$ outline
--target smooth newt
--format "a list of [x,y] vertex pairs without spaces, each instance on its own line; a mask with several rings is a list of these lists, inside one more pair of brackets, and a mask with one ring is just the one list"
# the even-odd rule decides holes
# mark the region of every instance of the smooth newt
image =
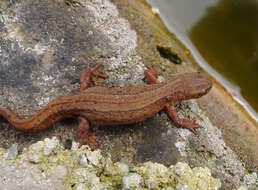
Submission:
[[195,121],[195,119],[190,120],[180,119],[177,115],[174,109],[174,104],[190,99],[198,98],[208,93],[212,86],[211,80],[198,72],[187,73],[173,76],[163,82],[158,82],[157,77],[159,74],[153,69],[145,71],[145,75],[152,84],[148,84],[136,87],[120,88],[110,88],[97,86],[88,88],[92,81],[95,85],[97,77],[104,78],[108,78],[108,76],[97,71],[103,63],[101,63],[93,68],[88,68],[82,72],[80,80],[80,93],[76,95],[59,98],[50,103],[38,113],[28,118],[21,118],[17,115],[8,109],[0,109],[0,116],[4,117],[14,128],[27,132],[35,132],[43,130],[49,127],[63,118],[74,117],[78,118],[79,125],[77,133],[80,144],[87,144],[94,149],[98,147],[97,141],[98,137],[93,135],[90,131],[90,124],[96,126],[117,125],[130,124],[140,122],[152,116],[164,108],[177,127],[181,127],[186,128],[194,133],[197,128],[202,128]]

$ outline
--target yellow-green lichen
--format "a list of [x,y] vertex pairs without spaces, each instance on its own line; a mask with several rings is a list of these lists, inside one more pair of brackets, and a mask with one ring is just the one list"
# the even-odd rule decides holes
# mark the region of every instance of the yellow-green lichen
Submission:
[[[109,156],[103,157],[100,150],[91,151],[86,145],[78,148],[77,143],[73,143],[73,148],[70,150],[66,150],[58,144],[49,153],[44,155],[44,150],[48,141],[39,141],[23,151],[16,159],[10,160],[13,162],[7,161],[18,171],[20,167],[22,172],[29,173],[25,176],[33,181],[43,183],[44,180],[50,181],[52,180],[57,181],[61,179],[61,185],[64,185],[68,190],[93,189],[120,189],[124,187],[127,187],[131,189],[164,189],[168,190],[183,186],[187,186],[191,189],[200,189],[215,190],[219,188],[221,184],[219,180],[212,177],[208,168],[196,168],[192,169],[185,163],[179,163],[174,166],[173,165],[168,168],[161,164],[157,163],[148,162],[141,164],[138,166],[129,168],[127,164],[119,162],[114,163]],[[3,162],[7,162],[2,155],[6,155],[6,150],[0,150],[0,157]],[[33,152],[35,155],[31,155]]]

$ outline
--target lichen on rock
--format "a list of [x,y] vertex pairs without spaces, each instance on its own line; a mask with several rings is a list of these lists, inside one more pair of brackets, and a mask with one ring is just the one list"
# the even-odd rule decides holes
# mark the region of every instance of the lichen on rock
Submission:
[[[52,189],[53,185],[59,190],[66,189],[70,190],[91,189],[163,189],[179,189],[186,186],[192,189],[214,190],[219,188],[221,184],[219,180],[212,177],[208,168],[196,168],[192,169],[185,163],[179,163],[174,166],[172,165],[168,168],[161,164],[148,162],[135,166],[130,167],[126,164],[121,162],[113,162],[110,156],[103,156],[100,150],[91,151],[86,145],[79,148],[74,153],[74,150],[65,150],[60,144],[55,136],[51,139],[46,139],[33,144],[26,149],[24,149],[22,153],[18,154],[17,158],[6,160],[1,156],[0,167],[2,168],[0,171],[0,186],[7,189],[11,189],[11,187],[16,187],[25,188],[30,186],[30,189]],[[87,164],[82,164],[78,158],[80,155],[84,155],[87,160]],[[49,154],[44,154],[44,150],[48,147],[53,147]],[[6,155],[7,151],[3,149],[0,152],[1,155]]]
[[[184,51],[177,49],[180,45],[164,33],[151,15],[146,10],[146,6],[137,6],[144,0],[134,1],[82,0],[71,1],[55,0],[12,1],[2,0],[0,4],[0,45],[0,86],[0,101],[1,107],[8,107],[21,116],[33,115],[53,99],[79,92],[79,76],[82,70],[88,67],[88,62],[94,63],[104,61],[104,70],[110,77],[107,81],[100,80],[105,86],[131,86],[143,84],[145,65],[155,64],[164,75],[163,81],[171,73],[175,73],[177,69],[181,68],[181,72],[185,72],[184,66],[189,65],[189,61],[184,55]],[[204,128],[198,130],[198,135],[194,136],[188,130],[175,128],[172,122],[163,111],[142,123],[123,127],[97,128],[91,127],[96,135],[101,136],[100,141],[101,149],[112,155],[112,159],[120,162],[113,162],[109,156],[103,156],[100,151],[92,151],[86,146],[80,147],[72,140],[76,139],[76,118],[70,122],[62,121],[44,132],[31,135],[16,131],[5,122],[1,122],[0,143],[4,147],[8,147],[17,142],[19,147],[13,145],[13,149],[0,149],[1,168],[0,183],[9,185],[16,189],[18,182],[26,189],[80,189],[93,188],[120,189],[124,187],[134,187],[143,188],[156,187],[162,189],[189,189],[193,187],[207,187],[214,182],[218,186],[215,180],[209,181],[210,177],[209,170],[192,169],[183,164],[176,170],[177,174],[169,166],[176,163],[180,160],[188,163],[191,167],[201,166],[210,168],[212,174],[221,179],[222,185],[255,187],[258,179],[254,172],[249,174],[240,158],[228,146],[223,140],[221,132],[200,108],[196,101],[187,101],[177,105],[177,111],[180,116],[187,119],[195,117]],[[171,47],[171,54],[175,47],[178,56],[174,61],[163,56],[157,51],[157,47]],[[67,140],[73,141],[71,150],[65,149],[60,145]],[[182,65],[173,65],[178,59],[182,60]],[[238,121],[233,118],[236,122],[226,121],[238,127]],[[136,179],[137,183],[126,183],[132,179]],[[212,96],[207,99],[206,104],[211,103]],[[215,120],[222,121],[217,117],[222,115],[216,113]],[[56,141],[52,136],[57,136],[62,142]],[[150,160],[157,163],[144,163]],[[22,154],[17,153],[25,147]],[[180,183],[173,179],[182,179]],[[46,139],[33,144],[40,139]]]

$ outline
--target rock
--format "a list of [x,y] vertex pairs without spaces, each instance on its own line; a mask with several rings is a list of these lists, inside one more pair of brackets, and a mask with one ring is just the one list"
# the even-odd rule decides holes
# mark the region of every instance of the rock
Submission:
[[189,172],[190,168],[186,163],[182,162],[178,162],[175,166],[170,166],[170,167],[176,175],[180,176],[184,175],[185,171],[188,170]]
[[[83,189],[99,190],[112,189],[120,187],[125,190],[134,189],[156,189],[163,188],[167,190],[172,190],[176,188],[181,190],[193,189],[197,187],[201,189],[216,190],[220,185],[219,180],[212,178],[208,168],[196,168],[192,169],[185,163],[179,163],[168,168],[161,164],[149,162],[143,163],[136,167],[129,168],[127,164],[120,162],[113,162],[110,156],[103,156],[100,150],[91,151],[86,145],[76,149],[76,153],[72,149],[68,150],[59,145],[59,141],[54,137],[51,139],[47,139],[38,142],[32,145],[16,156],[18,158],[12,160],[11,165],[7,163],[11,160],[6,160],[4,156],[0,156],[0,187],[4,189],[17,189],[17,187],[24,189],[39,189],[46,190],[51,189],[55,190],[74,189],[78,190]],[[0,155],[7,155],[6,150],[0,148]],[[48,153],[44,155],[44,147],[48,147]]]
[[182,184],[176,186],[176,190],[191,190],[189,186],[187,185],[180,185]]
[[220,180],[212,178],[209,168],[196,168],[192,169],[185,163],[178,163],[174,166],[171,166],[168,168],[161,164],[154,163],[150,162],[146,162],[139,167],[134,168],[143,178],[145,186],[149,189],[158,189],[162,187],[168,187],[170,188],[177,187],[177,189],[190,189],[211,190],[215,190],[220,188],[221,184]]
[[18,144],[16,143],[12,145],[8,151],[8,153],[6,159],[7,160],[11,160],[17,157],[18,153]]
[[122,176],[126,175],[129,171],[129,169],[128,165],[125,164],[120,162],[113,163],[110,159],[107,159],[104,171],[106,173],[104,174],[110,175],[114,175],[112,176],[118,175]]
[[118,162],[116,162],[115,165],[117,167],[117,171],[118,175],[124,175],[128,173],[129,171],[129,166],[124,163]]
[[137,172],[144,176],[145,176],[144,179],[145,184],[149,189],[153,189],[158,188],[161,183],[164,184],[169,183],[170,179],[169,172],[168,168],[163,165],[158,163],[147,162],[143,164],[142,165],[142,166],[136,169]]
[[88,164],[87,158],[85,154],[79,154],[78,159],[79,164],[83,167],[86,167]]
[[258,187],[257,175],[258,174],[254,172],[249,174],[248,174],[244,176],[244,183],[249,186],[250,185],[256,184]]
[[56,149],[59,144],[58,144],[59,142],[56,137],[54,137],[51,139],[47,138],[44,140],[45,144],[45,146],[43,150],[43,155],[46,156],[50,155],[52,152],[52,151]]
[[48,171],[48,176],[50,176],[48,180],[51,181],[52,181],[53,184],[62,184],[64,183],[64,179],[67,177],[69,169],[68,170],[67,166],[61,165],[57,165],[50,169],[49,173]]
[[77,154],[76,153],[79,147],[79,143],[74,141],[73,140],[71,150],[73,154]]
[[221,184],[220,180],[216,179],[213,178],[209,169],[207,168],[203,168],[197,167],[192,169],[185,163],[178,162],[175,166],[170,166],[171,177],[175,175],[179,177],[177,177],[178,183],[179,183],[177,187],[183,188],[184,187],[191,189],[196,189],[211,190],[215,190],[221,188]]
[[86,154],[87,154],[87,158],[91,164],[95,165],[96,166],[99,164],[102,158],[102,155],[101,155],[99,150],[96,150],[92,152],[91,151],[87,151]]
[[[38,141],[38,142],[34,144],[29,147],[27,152],[26,153],[27,158],[30,162],[37,163],[42,162],[45,156],[48,156],[56,150],[59,146],[59,142],[56,137],[54,137],[51,139],[47,138],[43,141]],[[55,162],[55,159],[52,158],[51,161],[54,162]]]
[[87,189],[87,186],[85,184],[81,183],[76,186],[76,190],[83,190]]
[[44,143],[43,141],[39,141],[36,143],[31,145],[28,149],[28,151],[26,155],[29,161],[34,163],[38,163],[42,161],[43,160],[43,156],[42,152],[45,144]]
[[79,168],[77,169],[72,171],[71,180],[72,183],[77,184],[76,187],[76,189],[87,188],[85,189],[90,189],[100,187],[103,185],[100,182],[100,178],[94,173],[93,173],[87,169],[85,168]]
[[248,190],[248,188],[244,186],[240,186],[237,190]]
[[[53,0],[14,1],[2,0],[0,4],[0,87],[0,107],[7,107],[23,117],[35,114],[51,101],[64,96],[75,94],[79,92],[79,76],[82,70],[88,67],[88,62],[96,63],[101,61],[105,62],[103,70],[111,77],[104,81],[100,79],[98,82],[110,87],[119,86],[131,86],[143,84],[145,64],[155,64],[162,71],[165,77],[177,71],[185,72],[187,68],[179,65],[175,66],[172,62],[160,56],[156,46],[169,46],[186,65],[191,65],[190,56],[186,56],[184,47],[178,44],[174,38],[163,27],[158,26],[159,22],[152,22],[155,18],[150,14],[148,6],[140,4],[144,1],[117,1],[101,0],[77,1],[83,5],[72,7],[67,1]],[[175,173],[164,165],[170,165],[179,161],[186,161],[193,166],[209,167],[225,184],[235,188],[252,183],[254,178],[244,177],[248,173],[242,160],[247,152],[252,154],[258,150],[254,140],[250,143],[241,143],[250,138],[234,138],[238,135],[248,137],[252,135],[257,137],[255,127],[249,130],[248,126],[254,126],[244,121],[227,104],[234,105],[229,99],[217,98],[215,93],[219,93],[215,86],[210,93],[200,99],[200,104],[208,108],[209,118],[200,108],[196,101],[185,101],[177,106],[180,117],[188,118],[196,117],[198,123],[202,124],[204,128],[198,130],[198,135],[194,136],[185,129],[176,129],[166,114],[157,114],[151,118],[139,124],[113,128],[94,128],[94,133],[103,135],[100,144],[102,149],[111,154],[114,160],[121,160],[131,165],[149,160],[164,164],[163,166],[157,164],[153,166],[145,164],[138,173],[131,167],[130,172],[142,175],[149,187],[160,187],[161,182],[166,184],[167,188],[171,188],[170,178],[180,179],[180,184],[172,184],[192,187],[192,184],[184,184],[184,176],[188,181],[187,174],[193,171],[188,165],[181,168]],[[128,174],[126,165],[117,165],[111,161],[109,171],[105,171],[106,158],[96,152],[92,153],[85,149],[78,147],[78,143],[72,143],[72,151],[65,151],[53,142],[48,140],[41,145],[33,145],[10,162],[18,165],[17,173],[21,176],[5,175],[9,169],[1,170],[4,177],[0,186],[12,183],[15,188],[19,187],[14,179],[24,179],[23,174],[28,173],[26,182],[23,187],[37,187],[37,178],[41,182],[40,187],[47,189],[57,187],[47,180],[48,174],[58,163],[67,169],[66,185],[83,188],[85,182],[71,183],[71,171],[82,167],[105,181],[90,188],[99,188],[109,186],[114,187],[121,184],[122,177]],[[35,135],[28,135],[14,130],[5,123],[1,123],[1,129],[9,140],[0,141],[1,145],[6,146],[6,141],[10,144],[17,143],[23,148],[38,140],[46,137],[59,136],[62,140],[69,139],[75,140],[76,120],[70,122],[59,122],[51,129]],[[196,176],[190,181],[194,184],[209,184],[206,180],[210,177],[205,169],[203,178]],[[222,139],[227,139],[245,155],[238,157]],[[0,157],[5,159],[0,163],[3,169],[6,164],[6,150],[0,150]],[[222,135],[220,131],[216,126],[231,132]],[[147,168],[154,168],[154,174]],[[148,174],[146,180],[143,173]],[[107,172],[107,177],[101,172]]]
[[125,175],[122,180],[122,189],[125,190],[137,189],[138,188],[143,187],[143,180],[141,176],[136,173],[130,173],[126,175]]

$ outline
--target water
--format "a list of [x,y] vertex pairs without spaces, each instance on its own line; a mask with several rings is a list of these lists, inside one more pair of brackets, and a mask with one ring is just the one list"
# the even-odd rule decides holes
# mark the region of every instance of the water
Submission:
[[221,82],[231,94],[248,112],[258,122],[258,32],[258,0],[194,0],[148,0],[151,6],[159,9],[160,15],[169,29],[188,47],[199,64],[208,72]]

